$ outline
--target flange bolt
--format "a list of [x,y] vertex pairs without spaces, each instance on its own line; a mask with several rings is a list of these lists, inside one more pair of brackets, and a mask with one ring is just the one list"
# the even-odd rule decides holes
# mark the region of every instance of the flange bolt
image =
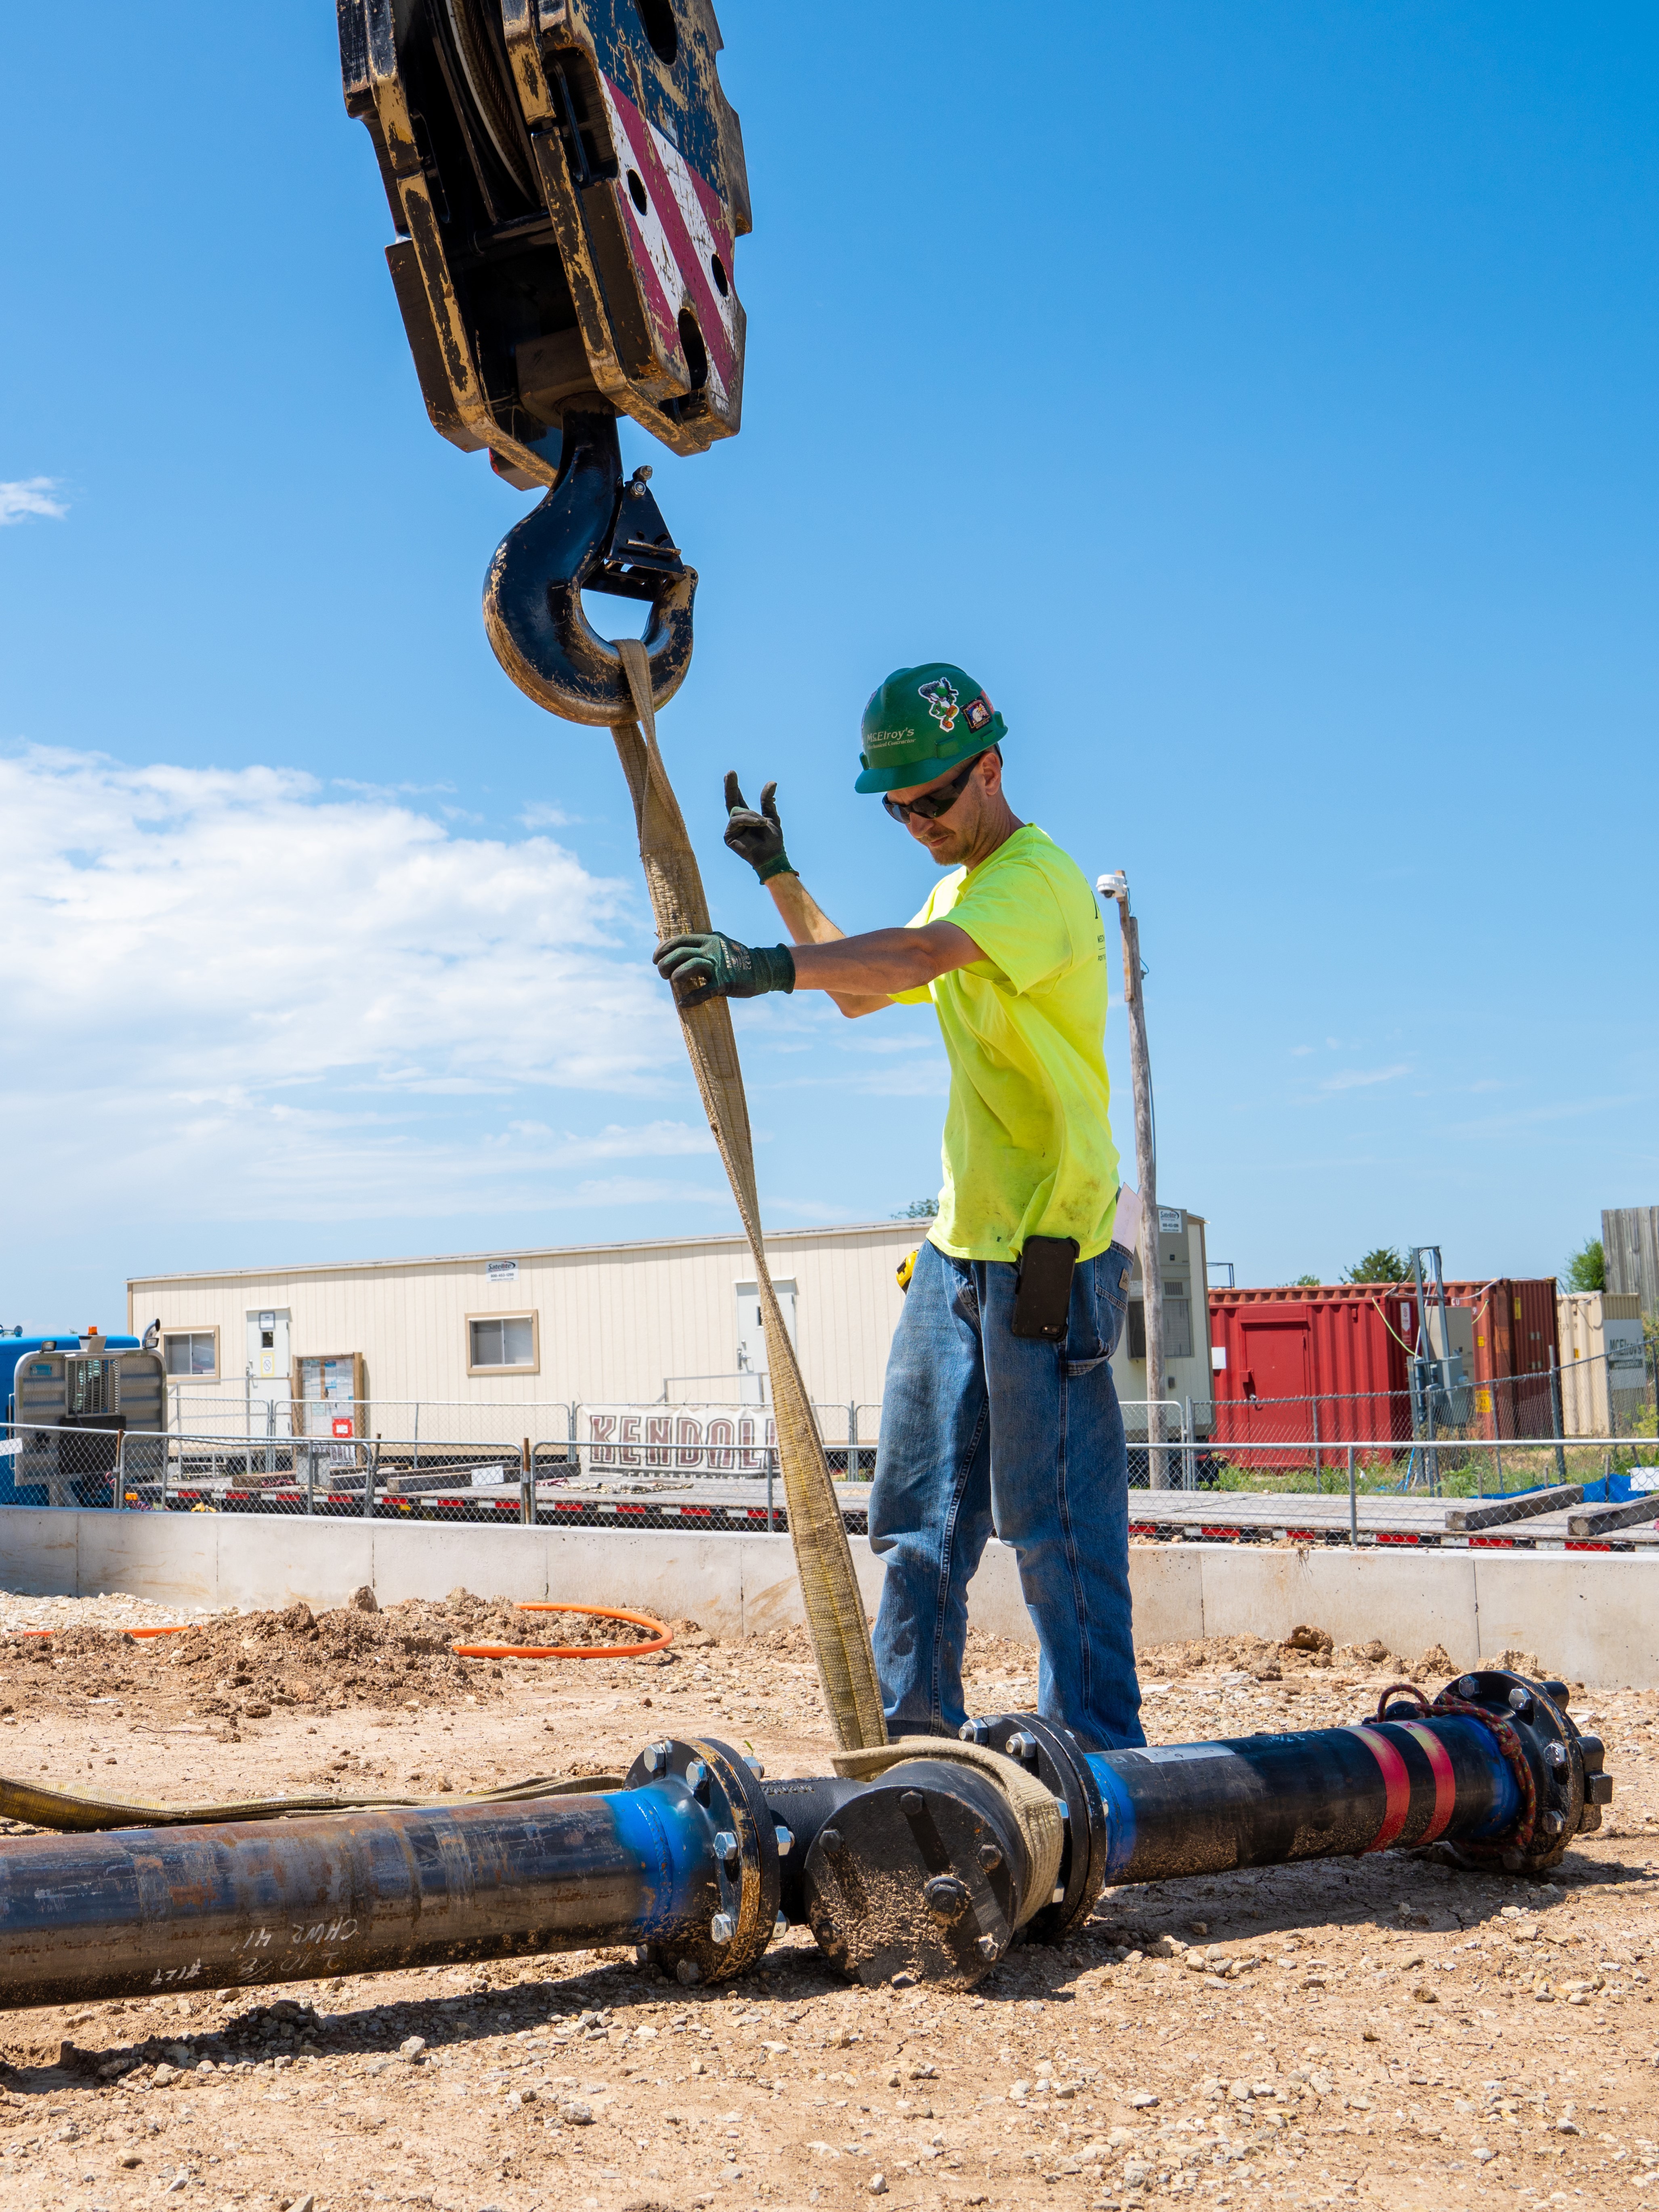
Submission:
[[714,1850],[716,1857],[730,1870],[738,1859],[738,1843],[736,1834],[729,1831],[717,1832],[714,1838]]
[[994,1842],[987,1841],[979,1847],[977,1854],[978,1863],[981,1869],[988,1872],[993,1871],[1003,1863],[1003,1852]]
[[924,1887],[923,1895],[929,1912],[938,1920],[948,1923],[958,1919],[969,1904],[969,1893],[965,1885],[957,1877],[946,1875],[932,1877]]
[[1558,1741],[1550,1742],[1546,1747],[1545,1755],[1546,1763],[1553,1771],[1559,1772],[1567,1769],[1570,1763],[1570,1755],[1565,1744]]
[[718,1945],[725,1945],[732,1941],[736,1932],[736,1922],[731,1914],[722,1911],[712,1917],[709,1929],[710,1941]]

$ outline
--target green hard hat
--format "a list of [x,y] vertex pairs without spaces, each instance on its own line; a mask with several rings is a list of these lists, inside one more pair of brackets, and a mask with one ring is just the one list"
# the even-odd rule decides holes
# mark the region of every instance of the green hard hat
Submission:
[[991,749],[1006,736],[1006,724],[983,690],[957,665],[936,661],[895,671],[871,696],[861,720],[861,772],[854,787],[860,793],[878,793],[927,784],[969,757]]

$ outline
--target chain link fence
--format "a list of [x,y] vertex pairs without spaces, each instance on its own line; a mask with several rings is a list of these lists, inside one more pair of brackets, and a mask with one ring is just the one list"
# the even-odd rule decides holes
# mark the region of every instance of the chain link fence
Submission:
[[[465,1406],[445,1434],[439,1401],[398,1408],[380,1401],[332,1401],[328,1433],[310,1433],[291,1400],[240,1395],[210,1404],[211,1424],[189,1419],[160,1434],[112,1426],[16,1427],[0,1442],[0,1503],[149,1511],[230,1512],[495,1524],[680,1527],[786,1532],[787,1524],[771,1407],[761,1404],[592,1406],[561,1401]],[[814,1409],[850,1528],[865,1529],[879,1406],[836,1401]],[[204,1408],[183,1390],[168,1405],[198,1417]],[[400,1434],[387,1419],[398,1410],[416,1415]]]
[[[1290,1494],[1346,1489],[1348,1456],[1355,1456],[1361,1493],[1395,1491],[1439,1496],[1500,1496],[1553,1482],[1601,1481],[1659,1456],[1656,1345],[1632,1357],[1621,1352],[1542,1368],[1518,1376],[1473,1381],[1446,1389],[1432,1375],[1408,1389],[1267,1398],[1255,1395],[1164,1402],[1162,1443],[1132,1444],[1130,1484],[1157,1488],[1258,1490]],[[1151,1435],[1152,1407],[1137,1401],[1124,1407],[1128,1425]]]
[[[771,1408],[763,1403],[683,1401],[602,1406],[562,1401],[329,1401],[325,1433],[313,1406],[246,1391],[173,1389],[166,1434],[88,1425],[15,1431],[0,1443],[0,1504],[525,1525],[787,1530]],[[1500,1499],[1573,1483],[1610,1497],[1659,1456],[1652,1348],[1635,1371],[1599,1357],[1510,1380],[1445,1389],[1124,1404],[1132,1491],[1230,1499],[1233,1522],[1243,1498],[1323,1500],[1308,1523],[1337,1528],[1352,1499],[1381,1527],[1388,1503]],[[849,1528],[866,1529],[880,1403],[835,1401],[814,1408]],[[1595,1435],[1571,1434],[1585,1407],[1609,1416]],[[1131,1501],[1136,1526],[1151,1527],[1151,1507]],[[1291,1523],[1267,1505],[1262,1526]]]

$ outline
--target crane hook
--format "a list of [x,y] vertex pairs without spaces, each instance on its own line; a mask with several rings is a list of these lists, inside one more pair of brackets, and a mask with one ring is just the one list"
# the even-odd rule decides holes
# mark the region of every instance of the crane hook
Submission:
[[648,601],[652,615],[642,641],[648,655],[653,706],[664,706],[684,681],[691,657],[693,601],[698,578],[673,543],[642,467],[624,483],[615,413],[572,410],[565,412],[561,472],[540,503],[507,533],[492,558],[484,589],[483,614],[489,642],[505,672],[519,688],[550,713],[575,722],[613,726],[635,719],[634,699],[617,648],[595,631],[582,605],[583,589]]

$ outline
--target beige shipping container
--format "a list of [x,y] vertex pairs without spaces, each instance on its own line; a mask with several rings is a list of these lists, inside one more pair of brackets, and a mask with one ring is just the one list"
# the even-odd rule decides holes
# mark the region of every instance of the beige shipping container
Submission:
[[1640,1299],[1635,1293],[1565,1292],[1557,1297],[1563,1431],[1568,1437],[1607,1437],[1627,1431],[1632,1420],[1644,1411],[1649,1401]]
[[1128,1307],[1125,1328],[1112,1364],[1117,1390],[1123,1404],[1126,1431],[1134,1445],[1144,1445],[1149,1434],[1147,1401],[1161,1395],[1169,1409],[1163,1427],[1165,1437],[1179,1436],[1190,1406],[1194,1436],[1208,1438],[1212,1425],[1212,1385],[1205,1219],[1182,1208],[1160,1205],[1157,1250],[1164,1293],[1164,1367],[1161,1389],[1154,1390],[1147,1376],[1141,1255],[1137,1253],[1127,1286]]
[[[538,1436],[565,1434],[559,1423],[529,1419],[530,1408],[582,1403],[763,1402],[767,1361],[747,1245],[739,1236],[713,1235],[649,1242],[131,1278],[128,1313],[158,1320],[178,1425],[187,1431],[251,1404],[256,1425],[289,1434],[292,1379],[316,1362],[351,1363],[372,1413],[358,1431],[405,1437],[419,1401],[421,1436],[442,1436],[448,1409],[460,1438],[477,1433],[469,1408],[520,1408]],[[889,1346],[902,1303],[894,1271],[926,1231],[926,1223],[891,1222],[769,1234],[767,1254],[812,1400],[827,1408],[879,1402]],[[822,1415],[827,1441],[837,1425]]]

